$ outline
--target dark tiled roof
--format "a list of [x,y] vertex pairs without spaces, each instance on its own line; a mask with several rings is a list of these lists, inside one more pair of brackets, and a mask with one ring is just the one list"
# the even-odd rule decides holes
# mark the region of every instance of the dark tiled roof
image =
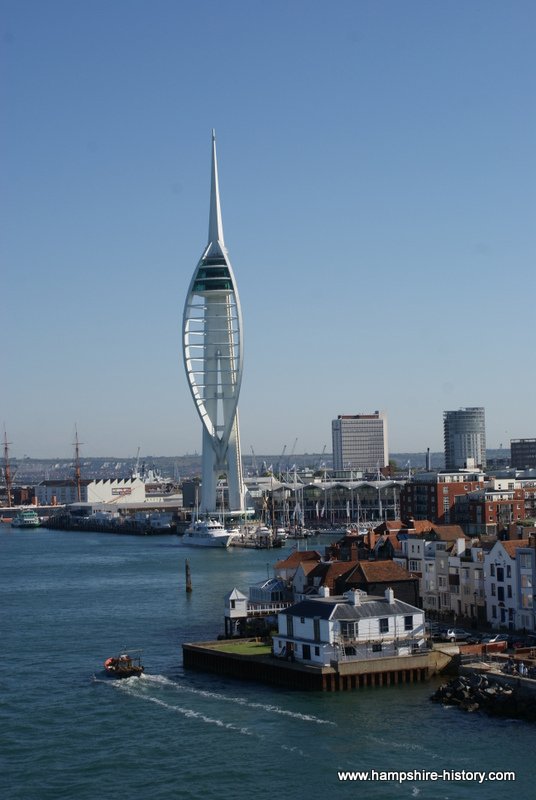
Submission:
[[311,618],[349,620],[356,620],[375,617],[412,614],[420,609],[396,599],[391,603],[382,598],[374,597],[366,598],[358,605],[351,604],[343,597],[329,597],[327,598],[309,599],[301,601],[295,605],[288,608],[280,613],[297,617]]

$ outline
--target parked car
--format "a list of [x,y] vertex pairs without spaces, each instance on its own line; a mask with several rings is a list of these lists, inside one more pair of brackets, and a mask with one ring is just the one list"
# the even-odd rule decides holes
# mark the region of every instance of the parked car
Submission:
[[462,629],[456,628],[448,628],[444,635],[447,641],[464,641],[470,638],[470,633]]

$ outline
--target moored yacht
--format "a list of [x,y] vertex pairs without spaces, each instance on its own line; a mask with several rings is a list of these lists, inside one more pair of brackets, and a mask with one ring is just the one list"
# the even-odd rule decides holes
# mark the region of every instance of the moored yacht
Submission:
[[182,543],[185,545],[209,547],[228,547],[231,540],[235,534],[228,531],[225,528],[219,521],[208,518],[193,521],[187,529],[182,537]]

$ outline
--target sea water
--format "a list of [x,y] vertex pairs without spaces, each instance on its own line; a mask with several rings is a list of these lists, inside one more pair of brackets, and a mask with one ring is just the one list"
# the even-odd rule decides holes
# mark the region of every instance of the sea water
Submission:
[[[175,536],[140,537],[103,534],[16,530],[0,527],[0,591],[2,663],[2,703],[0,795],[5,800],[94,800],[115,797],[162,799],[173,798],[332,798],[496,798],[533,795],[535,726],[462,712],[429,702],[434,683],[330,693],[298,692],[183,670],[181,642],[215,639],[223,630],[224,596],[235,586],[241,590],[271,574],[272,564],[291,551],[220,550],[185,548]],[[514,771],[516,782],[426,780],[341,782],[337,772],[354,770],[383,772]],[[103,661],[123,649],[142,648],[146,675],[116,682],[103,674]],[[185,593],[185,558],[189,558],[194,592]]]

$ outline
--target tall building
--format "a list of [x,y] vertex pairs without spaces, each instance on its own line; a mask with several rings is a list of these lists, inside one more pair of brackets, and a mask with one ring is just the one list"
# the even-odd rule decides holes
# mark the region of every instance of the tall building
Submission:
[[387,433],[387,418],[383,412],[377,411],[373,414],[347,415],[339,415],[337,419],[332,421],[333,470],[355,469],[367,471],[373,471],[388,466],[389,461]]
[[485,413],[482,407],[464,408],[453,411],[447,411],[443,412],[444,426],[445,467],[446,471],[478,467],[485,469],[486,463]]
[[513,439],[510,441],[511,453],[511,466],[518,469],[532,469],[536,468],[536,438],[528,439]]
[[215,135],[212,131],[212,168],[208,243],[194,272],[185,303],[183,318],[183,357],[190,390],[203,426],[201,513],[213,513],[217,507],[218,480],[223,473],[227,478],[229,511],[243,512],[244,508],[244,493],[237,410],[243,367],[242,313],[235,279],[224,240],[220,202]]

